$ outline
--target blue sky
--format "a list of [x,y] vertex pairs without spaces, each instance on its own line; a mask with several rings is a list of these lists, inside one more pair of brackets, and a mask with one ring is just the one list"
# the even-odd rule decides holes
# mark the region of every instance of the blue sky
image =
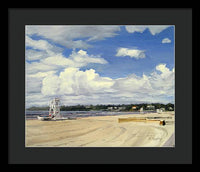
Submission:
[[143,25],[145,26],[133,25],[122,26],[114,25],[99,25],[50,26],[39,26],[26,26],[26,102],[27,106],[39,105],[45,105],[46,101],[55,96],[59,96],[63,101],[64,104],[105,104],[114,103],[118,104],[125,103],[141,103],[141,99],[150,103],[159,102],[163,103],[174,102],[174,71],[175,49],[174,26],[157,26]]
[[[135,73],[141,76],[144,73],[148,73],[152,71],[155,66],[159,63],[166,63],[171,70],[174,66],[174,31],[173,26],[165,30],[159,34],[154,36],[147,30],[142,33],[128,33],[122,25],[121,30],[117,36],[93,43],[94,48],[87,49],[89,54],[102,54],[102,57],[110,63],[106,65],[101,65],[96,67],[97,71],[103,76],[107,76],[112,78],[123,77],[129,74]],[[127,48],[137,47],[138,49],[145,50],[146,58],[138,60],[127,56],[123,58],[115,57],[116,51],[118,47],[129,47]],[[173,42],[169,44],[162,44],[162,39],[167,38],[166,37],[170,39]],[[86,67],[87,69],[91,67],[92,63],[90,66]],[[120,68],[120,73],[119,71]]]

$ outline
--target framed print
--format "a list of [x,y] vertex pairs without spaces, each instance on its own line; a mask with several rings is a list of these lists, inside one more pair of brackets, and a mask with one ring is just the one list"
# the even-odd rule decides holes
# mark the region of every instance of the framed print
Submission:
[[191,78],[192,58],[192,17],[191,9],[83,9],[9,9],[9,99],[9,149],[10,163],[63,164],[89,163],[110,164],[191,163],[192,137],[192,115],[189,110],[192,106],[191,95],[192,82]]

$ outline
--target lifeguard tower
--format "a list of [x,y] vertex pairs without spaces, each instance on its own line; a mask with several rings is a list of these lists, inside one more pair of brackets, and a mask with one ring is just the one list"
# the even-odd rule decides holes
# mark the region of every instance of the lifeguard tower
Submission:
[[49,116],[45,117],[41,116],[37,116],[38,120],[44,121],[47,120],[56,120],[56,118],[61,118],[60,111],[60,102],[59,98],[54,98],[54,99],[50,101],[49,106]]
[[53,117],[52,118],[56,117],[60,117],[60,102],[59,98],[54,98],[54,99],[50,101],[49,108],[49,117]]

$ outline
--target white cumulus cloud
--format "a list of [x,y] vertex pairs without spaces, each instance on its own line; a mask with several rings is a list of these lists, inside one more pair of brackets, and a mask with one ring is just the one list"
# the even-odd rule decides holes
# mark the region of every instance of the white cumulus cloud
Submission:
[[35,40],[30,37],[26,35],[25,40],[25,42],[26,46],[31,47],[31,48],[36,50],[45,51],[47,53],[49,54],[47,55],[54,55],[54,54],[62,51],[63,49],[54,45],[51,44],[47,41],[42,39],[36,40]]
[[47,57],[50,55],[45,51],[40,51],[31,49],[27,49],[25,52],[26,60],[32,61],[37,60],[39,60]]
[[132,58],[140,59],[141,58],[145,58],[146,57],[145,52],[144,50],[133,49],[125,48],[118,48],[117,51],[116,56],[123,56],[121,57],[126,56],[128,56]]
[[39,72],[44,72],[63,69],[67,67],[82,67],[87,65],[88,64],[93,63],[102,64],[106,64],[107,62],[106,60],[98,55],[91,55],[87,54],[87,51],[79,50],[78,52],[74,51],[72,51],[71,55],[68,57],[63,56],[61,53],[55,55],[40,59],[40,61],[38,62],[26,63],[26,72],[29,74],[31,74]]
[[162,41],[162,43],[171,43],[171,40],[168,38],[164,38]]
[[125,27],[127,31],[127,32],[131,33],[138,32],[143,33],[146,29],[150,29],[149,30],[152,35],[154,35],[158,34],[167,28],[171,26],[169,25],[129,25],[125,26]]
[[[26,34],[30,36],[35,34],[36,35],[49,39],[55,42],[68,48],[79,48],[86,49],[91,46],[88,42],[93,41],[100,40],[117,35],[116,31],[117,32],[120,31],[120,26],[108,25],[73,25],[58,25],[60,26],[52,25],[27,25],[26,28]],[[87,39],[84,41],[80,39],[85,38]]]
[[105,77],[101,77],[92,69],[84,71],[80,71],[78,68],[74,68],[70,67],[71,68],[67,68],[57,76],[55,75],[49,75],[43,79],[42,92],[42,94],[47,95],[75,95],[73,96],[80,95],[87,95],[96,94],[99,92],[103,92],[110,91],[110,89],[113,84],[113,80],[109,78]]
[[42,83],[42,87],[41,92],[42,94],[51,96],[52,95],[56,95],[58,93],[59,89],[60,81],[58,76],[56,75],[49,75],[43,79]]
[[82,71],[78,68],[71,67],[66,69],[58,75],[52,73],[47,76],[43,77],[42,83],[41,94],[45,97],[56,96],[60,96],[64,104],[94,104],[101,103],[99,104],[118,103],[147,102],[159,102],[168,103],[169,99],[166,99],[174,96],[174,68],[170,70],[165,64],[158,64],[155,68],[156,70],[148,75],[143,74],[142,76],[138,76],[134,74],[127,77],[122,78],[114,79],[107,77],[102,77],[93,69]]
[[35,40],[28,36],[24,37],[26,38],[25,41],[26,47],[30,47],[32,49],[26,49],[25,53],[26,57],[26,60],[32,61],[35,60],[39,60],[45,58],[49,56],[52,56],[62,52],[64,50],[61,48],[56,46],[49,43],[48,41],[40,39],[41,40]]

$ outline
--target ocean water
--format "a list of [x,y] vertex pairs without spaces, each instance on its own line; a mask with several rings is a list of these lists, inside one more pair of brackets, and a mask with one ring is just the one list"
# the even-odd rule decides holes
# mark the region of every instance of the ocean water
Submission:
[[[124,112],[108,111],[62,111],[61,112],[60,111],[61,117],[66,118],[70,117],[74,118],[81,117],[98,116],[108,116],[119,115],[136,114],[140,114],[140,112]],[[26,111],[26,114],[25,115],[26,119],[37,119],[37,117],[38,115],[43,116],[47,116],[49,115],[49,111]],[[143,112],[146,113],[150,113],[148,112]]]

